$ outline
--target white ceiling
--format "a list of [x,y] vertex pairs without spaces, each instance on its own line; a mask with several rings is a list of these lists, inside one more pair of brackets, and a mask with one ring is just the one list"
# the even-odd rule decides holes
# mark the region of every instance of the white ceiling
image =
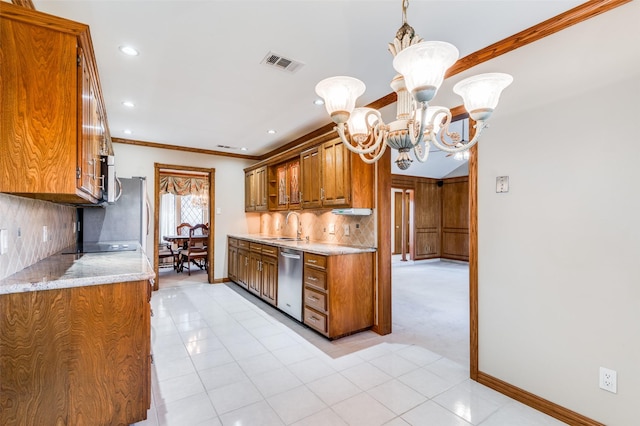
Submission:
[[[145,141],[255,155],[266,153],[330,122],[324,107],[314,106],[315,84],[322,79],[334,75],[351,75],[364,81],[368,88],[357,105],[365,105],[391,92],[389,83],[394,74],[387,46],[401,24],[401,0],[374,0],[204,1],[92,0],[84,1],[34,0],[37,10],[85,23],[90,26],[112,136]],[[462,57],[578,5],[580,0],[488,1],[479,0],[441,1],[412,0],[408,12],[408,21],[423,38],[448,41],[457,46]],[[269,50],[305,64],[294,74],[270,68],[260,63]],[[531,73],[530,65],[504,59],[500,64],[503,68],[493,68],[494,60],[484,64],[484,68],[512,73],[517,81],[519,72]],[[461,102],[442,91],[451,91],[451,84],[462,78],[463,74],[451,78],[442,88],[437,104],[453,107]],[[136,58],[119,53],[118,46],[130,44],[141,52]],[[216,145],[228,145],[249,150],[220,149]],[[127,99],[137,106],[131,110],[121,104]],[[542,71],[541,78],[553,78],[553,73]],[[268,129],[277,129],[275,136],[267,134]],[[123,134],[124,129],[132,129],[133,135]],[[460,164],[448,165],[449,172]]]

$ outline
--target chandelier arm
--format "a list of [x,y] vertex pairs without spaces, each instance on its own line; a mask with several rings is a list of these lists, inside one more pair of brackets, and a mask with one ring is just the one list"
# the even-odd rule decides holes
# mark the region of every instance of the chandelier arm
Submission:
[[478,120],[475,126],[476,132],[472,140],[465,144],[455,147],[450,146],[441,144],[435,137],[430,138],[430,141],[440,150],[445,152],[452,153],[462,152],[467,150],[474,146],[479,140],[479,138],[483,130],[486,126],[486,121]]
[[370,153],[374,151],[379,147],[381,138],[378,136],[374,144],[367,147],[357,142],[356,141],[357,146],[354,146],[346,135],[345,132],[345,123],[338,123],[334,129],[339,135],[342,141],[346,145],[347,149],[354,153],[359,155],[366,154]]
[[414,153],[417,160],[422,163],[426,162],[428,158],[430,150],[430,142],[427,140],[423,140],[423,144],[419,144],[415,146],[414,147]]
[[363,162],[367,164],[373,164],[377,162],[382,156],[385,152],[387,147],[387,143],[383,143],[379,152],[373,157],[369,158],[364,154],[360,154],[360,157]]
[[[424,131],[427,119],[428,102],[420,102],[420,111],[421,117],[419,129],[417,133],[415,133],[415,119],[410,121],[409,128],[409,135],[411,143],[414,147],[423,141],[424,135]],[[413,118],[417,115],[418,111],[414,109]]]

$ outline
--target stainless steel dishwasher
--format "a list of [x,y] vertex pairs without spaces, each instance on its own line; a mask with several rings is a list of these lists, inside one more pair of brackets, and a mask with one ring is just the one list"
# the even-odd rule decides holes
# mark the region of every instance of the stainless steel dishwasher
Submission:
[[288,248],[279,248],[278,271],[278,278],[277,307],[299,321],[302,321],[303,263],[303,258],[302,251]]

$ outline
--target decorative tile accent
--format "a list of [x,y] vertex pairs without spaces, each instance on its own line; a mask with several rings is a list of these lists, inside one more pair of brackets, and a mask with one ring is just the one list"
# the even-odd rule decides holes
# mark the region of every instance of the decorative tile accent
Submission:
[[[76,216],[76,208],[44,201],[4,194],[0,194],[0,229],[8,230],[8,253],[0,256],[0,279],[7,277],[75,243],[75,234],[72,229]],[[43,228],[46,224],[47,228],[48,240],[43,242]]]
[[[260,233],[269,235],[295,237],[299,218],[303,238],[308,236],[310,241],[317,242],[370,247],[376,247],[376,210],[371,216],[354,216],[336,215],[327,210],[306,210],[294,212],[299,216],[291,215],[287,225],[285,221],[288,212],[276,212],[262,213],[260,223]],[[345,235],[344,225],[349,226],[349,235]],[[334,233],[330,233],[330,227],[333,223]]]

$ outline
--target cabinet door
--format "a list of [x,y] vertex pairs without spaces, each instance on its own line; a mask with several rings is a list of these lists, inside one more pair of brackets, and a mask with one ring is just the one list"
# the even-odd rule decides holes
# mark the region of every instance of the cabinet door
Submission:
[[229,246],[228,251],[228,276],[230,280],[237,281],[238,256],[238,251],[237,247]]
[[340,139],[326,143],[322,145],[322,202],[323,206],[347,206],[350,202],[350,185],[349,152],[342,141]]
[[253,183],[255,194],[255,211],[265,211],[268,209],[267,196],[267,168],[268,167],[264,166],[260,168],[255,170],[254,173]]
[[245,211],[255,211],[255,196],[254,175],[254,171],[250,171],[245,173]]
[[46,194],[45,199],[54,199],[80,201],[76,196],[77,187],[76,174],[77,87],[77,38],[70,34],[12,19],[14,13],[18,14],[23,8],[2,2],[1,7],[12,13],[0,13],[0,73],[2,92],[0,107],[2,122],[0,126],[0,192],[27,194]]
[[79,175],[78,187],[82,190],[96,198],[101,196],[99,181],[100,172],[99,153],[101,141],[100,118],[98,107],[97,88],[86,61],[83,50],[79,48],[78,53],[79,64],[78,71],[78,106],[78,118],[79,128],[77,145],[78,151],[77,158]]
[[249,274],[249,251],[242,249],[238,249],[238,261],[236,274],[237,276],[237,280],[236,282],[246,288],[248,288]]
[[277,198],[276,209],[281,210],[286,210],[288,206],[288,201],[289,193],[288,195],[287,174],[287,167],[285,163],[276,167],[276,172]]
[[301,204],[303,208],[312,208],[321,206],[321,175],[320,171],[321,165],[321,156],[319,147],[314,147],[301,153],[300,161],[302,184]]
[[277,263],[277,258],[269,256],[262,256],[262,280],[261,297],[269,303],[275,306],[277,301],[277,279],[278,277],[277,272],[278,268]]
[[300,160],[295,160],[288,163],[287,167],[288,189],[288,200],[289,208],[299,208],[301,200],[300,199],[300,194],[301,190],[300,185]]
[[250,252],[249,255],[248,278],[248,282],[247,282],[249,291],[250,291],[258,296],[262,295],[261,294],[261,254],[254,252]]

